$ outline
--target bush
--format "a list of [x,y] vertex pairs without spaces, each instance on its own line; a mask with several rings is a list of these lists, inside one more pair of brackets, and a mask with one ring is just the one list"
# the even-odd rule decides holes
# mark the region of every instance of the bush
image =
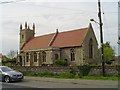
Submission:
[[34,72],[31,71],[27,71],[22,73],[26,76],[34,76]]
[[92,65],[86,64],[85,65],[81,65],[77,66],[79,70],[79,74],[80,78],[82,76],[87,76],[89,73],[92,67]]
[[106,64],[111,65],[112,63],[112,61],[105,61]]
[[76,76],[74,74],[70,73],[63,73],[59,74],[59,77],[64,78],[74,78]]
[[58,59],[59,60],[54,60],[54,65],[60,66],[64,66],[68,65],[67,61],[66,60],[62,60]]
[[40,74],[39,76],[43,77],[54,76],[54,74],[49,72],[50,71],[46,71],[41,73]]

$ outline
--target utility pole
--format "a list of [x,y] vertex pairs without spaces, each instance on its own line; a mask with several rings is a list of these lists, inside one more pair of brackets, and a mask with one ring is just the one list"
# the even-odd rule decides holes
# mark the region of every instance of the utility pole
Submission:
[[104,77],[105,75],[105,66],[104,55],[104,51],[103,40],[103,36],[102,27],[103,25],[101,17],[101,7],[100,0],[98,0],[98,8],[99,10],[98,15],[99,19],[100,31],[100,35],[101,47],[101,53],[102,65],[102,73]]

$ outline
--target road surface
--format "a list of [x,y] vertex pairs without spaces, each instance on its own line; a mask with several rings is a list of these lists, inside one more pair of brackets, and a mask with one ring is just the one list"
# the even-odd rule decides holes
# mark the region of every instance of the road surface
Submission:
[[25,79],[21,82],[15,82],[9,83],[5,84],[7,83],[2,83],[2,88],[52,88],[50,89],[55,88],[97,88],[95,89],[100,88],[118,88],[118,81],[98,80],[86,80],[70,79],[61,79],[51,78],[47,78],[31,77],[25,77]]

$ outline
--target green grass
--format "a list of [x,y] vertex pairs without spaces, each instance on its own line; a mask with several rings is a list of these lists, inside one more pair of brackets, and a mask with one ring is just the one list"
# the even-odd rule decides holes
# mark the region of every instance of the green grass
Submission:
[[86,76],[82,77],[82,79],[93,80],[116,80],[114,81],[118,80],[118,77],[116,76],[105,76],[107,77],[99,76]]
[[[68,73],[54,74],[47,71],[46,71],[42,73],[28,72],[23,72],[25,76],[29,76],[42,77],[55,78],[59,78],[72,79],[79,79],[92,80],[112,80],[117,81],[118,80],[118,76],[105,76],[107,77],[99,76],[82,76],[76,75],[69,73]],[[120,80],[120,77],[119,78]]]

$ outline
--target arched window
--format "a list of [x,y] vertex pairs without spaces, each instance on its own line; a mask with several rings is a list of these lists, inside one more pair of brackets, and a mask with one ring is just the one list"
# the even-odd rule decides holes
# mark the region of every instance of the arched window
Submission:
[[30,61],[29,60],[29,53],[26,53],[26,62]]
[[42,55],[43,62],[46,62],[46,52],[44,51],[43,50]]
[[75,59],[75,53],[73,48],[71,49],[70,50],[71,61],[74,61]]
[[59,56],[57,55],[59,54],[55,54],[55,60],[57,60]]
[[93,57],[93,43],[92,39],[90,39],[89,44],[89,58],[92,59]]
[[38,53],[34,52],[34,62],[37,62],[37,54]]

